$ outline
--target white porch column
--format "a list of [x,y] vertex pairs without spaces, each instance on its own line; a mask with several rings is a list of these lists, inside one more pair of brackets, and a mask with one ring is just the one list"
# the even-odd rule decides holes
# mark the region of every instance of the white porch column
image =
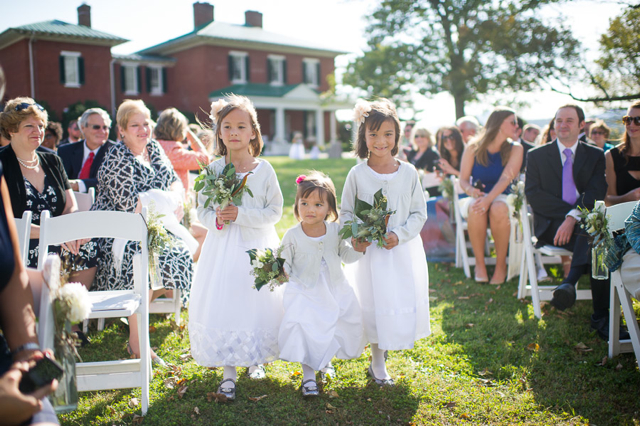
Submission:
[[324,131],[324,112],[320,109],[315,110],[316,116],[316,143],[320,146],[325,146]]
[[276,107],[275,134],[275,143],[285,143],[285,115],[283,107]]
[[334,143],[337,139],[337,122],[335,110],[334,111],[330,111],[330,143]]

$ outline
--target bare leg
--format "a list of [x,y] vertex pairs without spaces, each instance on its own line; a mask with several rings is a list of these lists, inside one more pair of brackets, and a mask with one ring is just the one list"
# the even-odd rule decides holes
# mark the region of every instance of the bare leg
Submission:
[[79,282],[85,286],[89,290],[91,287],[95,277],[96,273],[97,267],[94,267],[79,271],[75,271],[70,274],[70,282]]
[[194,254],[193,257],[194,262],[197,262],[199,258],[208,230],[208,229],[199,223],[192,223],[190,231],[193,236],[198,242],[198,248]]
[[476,262],[475,269],[475,276],[477,281],[486,281],[488,278],[484,257],[485,246],[487,226],[487,214],[477,214],[470,209],[467,221],[468,223],[468,227],[469,239],[471,243]]
[[489,210],[489,217],[491,230],[495,245],[496,255],[496,266],[490,284],[500,284],[505,281],[507,274],[507,266],[506,261],[508,249],[510,232],[510,223],[508,206],[502,202],[497,202],[492,204]]

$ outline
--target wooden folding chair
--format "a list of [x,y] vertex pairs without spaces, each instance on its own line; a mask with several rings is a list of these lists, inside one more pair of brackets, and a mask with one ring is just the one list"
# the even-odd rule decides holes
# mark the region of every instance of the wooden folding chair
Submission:
[[25,210],[23,213],[22,218],[16,218],[15,222],[17,230],[20,252],[22,261],[26,264],[27,258],[28,258],[29,246],[31,228],[32,212],[29,210]]
[[[539,248],[535,247],[533,238],[532,225],[530,221],[530,215],[527,208],[527,204],[526,197],[520,210],[520,215],[523,232],[523,246],[521,267],[518,291],[518,298],[522,299],[528,296],[532,297],[534,310],[534,314],[537,318],[541,319],[541,301],[547,301],[553,299],[553,292],[557,286],[538,286],[537,265],[557,263],[561,263],[560,256],[572,256],[572,252],[552,245],[545,245]],[[577,290],[576,298],[579,300],[587,300],[591,299],[591,290]]]
[[78,207],[78,211],[89,211],[95,200],[95,188],[91,187],[86,193],[74,191],[74,195],[76,199]]
[[[640,291],[636,292],[635,289],[628,288],[630,283],[623,283],[621,277],[620,268],[610,274],[611,283],[610,304],[610,316],[608,349],[609,357],[614,357],[621,353],[634,352],[637,360],[640,360],[640,330],[636,316],[633,307],[632,298],[640,300]],[[637,203],[633,201],[610,206],[606,209],[606,213],[609,218],[609,231],[612,235],[617,230],[625,228],[625,220],[631,214]],[[621,340],[619,335],[620,327],[621,305],[631,339],[629,340]]]
[[[467,221],[461,216],[459,194],[454,190],[453,198],[454,216],[456,223],[456,259],[455,266],[458,268],[462,267],[467,278],[471,278],[470,266],[475,266],[476,260],[474,256],[468,254],[468,250],[471,249],[471,244],[467,240],[466,232],[468,229]],[[490,229],[487,227],[487,241],[485,244],[485,251],[487,255],[490,251],[490,245],[489,241]],[[496,259],[490,256],[485,256],[485,265],[495,265]],[[457,184],[457,179],[455,176],[451,176],[453,187],[456,188]]]
[[149,305],[147,229],[143,216],[147,213],[145,208],[142,213],[138,214],[113,211],[97,211],[79,212],[51,218],[48,211],[42,211],[39,247],[39,269],[43,268],[47,251],[49,245],[57,245],[67,241],[98,237],[117,238],[140,242],[141,254],[134,256],[134,284],[132,290],[96,291],[89,292],[93,306],[89,318],[110,318],[129,317],[135,313],[138,317],[141,358],[112,361],[77,363],[76,368],[78,390],[83,391],[142,387],[142,413],[146,414],[149,403],[149,383],[151,372],[149,333]]

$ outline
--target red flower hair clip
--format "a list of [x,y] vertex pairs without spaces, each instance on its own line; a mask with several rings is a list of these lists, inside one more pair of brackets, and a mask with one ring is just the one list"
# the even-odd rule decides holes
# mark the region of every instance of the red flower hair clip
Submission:
[[306,175],[302,175],[298,176],[296,180],[296,184],[300,184],[302,182],[306,179]]

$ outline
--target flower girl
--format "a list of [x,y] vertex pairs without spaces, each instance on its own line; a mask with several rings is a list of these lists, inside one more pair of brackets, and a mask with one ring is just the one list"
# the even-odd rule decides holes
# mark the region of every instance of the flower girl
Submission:
[[[278,360],[278,332],[283,312],[281,290],[257,292],[253,287],[253,279],[250,275],[251,268],[246,251],[254,247],[276,247],[279,240],[274,226],[282,216],[283,199],[275,171],[268,162],[258,159],[263,143],[255,109],[247,97],[232,95],[212,104],[211,117],[215,127],[216,154],[224,156],[209,165],[206,174],[217,176],[216,181],[237,178],[247,185],[240,199],[230,203],[211,202],[204,193],[210,193],[218,189],[205,188],[198,193],[198,219],[209,229],[195,275],[189,311],[189,329],[192,355],[199,364],[209,367],[224,366],[224,373],[218,391],[230,400],[236,399],[236,366],[248,367],[251,378],[265,377],[262,363]],[[221,171],[232,161],[237,176],[222,175]]]
[[381,190],[388,203],[389,210],[396,210],[389,220],[383,247],[351,239],[355,249],[366,253],[361,260],[347,268],[349,278],[354,284],[363,314],[365,337],[371,344],[372,359],[368,372],[378,385],[394,385],[393,381],[386,369],[386,351],[413,348],[415,341],[430,334],[427,263],[421,239],[419,234],[426,220],[426,204],[418,173],[412,165],[394,158],[398,151],[400,123],[394,105],[385,98],[375,102],[359,102],[355,109],[355,119],[359,126],[355,146],[356,155],[365,161],[353,167],[348,174],[342,195],[341,224],[354,219],[355,197],[373,206],[375,193]]
[[279,333],[280,357],[285,360],[302,363],[303,375],[301,390],[303,396],[317,396],[319,392],[316,380],[316,372],[328,366],[334,356],[344,359],[356,358],[360,355],[364,347],[361,311],[353,290],[349,285],[342,271],[342,262],[351,263],[362,258],[362,254],[355,252],[351,246],[338,235],[339,225],[335,222],[338,218],[336,197],[334,184],[327,176],[319,172],[311,172],[308,176],[298,176],[294,213],[300,223],[286,232],[282,244],[282,256],[286,261],[285,266],[290,276],[284,295],[285,312]]

